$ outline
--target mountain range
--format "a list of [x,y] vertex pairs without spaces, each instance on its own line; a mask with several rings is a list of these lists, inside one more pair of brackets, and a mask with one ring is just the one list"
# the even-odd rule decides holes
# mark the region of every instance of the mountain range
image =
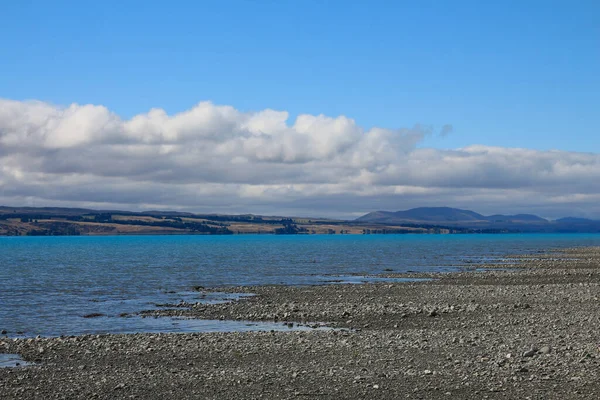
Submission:
[[353,220],[338,220],[318,218],[301,218],[276,216],[200,214],[174,211],[149,211],[137,212],[114,210],[97,210],[76,208],[32,207],[0,207],[0,235],[87,235],[110,234],[242,234],[246,233],[309,234],[433,233],[492,233],[527,232],[600,233],[600,221],[575,217],[568,217],[555,220],[548,220],[532,214],[505,215],[499,214],[486,216],[473,211],[447,207],[423,207],[402,211],[375,211]]
[[371,223],[387,225],[430,225],[487,230],[503,230],[525,232],[600,232],[600,221],[582,218],[568,217],[555,220],[550,220],[531,214],[503,215],[499,214],[487,216],[468,210],[446,207],[420,207],[402,211],[391,212],[387,211],[375,211],[357,218],[354,222],[361,223]]

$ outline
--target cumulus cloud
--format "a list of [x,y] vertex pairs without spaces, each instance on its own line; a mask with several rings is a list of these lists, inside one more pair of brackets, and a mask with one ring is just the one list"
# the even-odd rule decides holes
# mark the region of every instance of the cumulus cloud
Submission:
[[[471,208],[481,212],[533,212],[550,217],[569,214],[600,217],[600,154],[493,147],[477,145],[451,150],[423,148],[418,145],[434,130],[419,125],[401,129],[363,128],[346,116],[300,115],[292,122],[287,112],[268,109],[247,114],[232,107],[204,102],[173,116],[158,108],[125,120],[104,106],[74,104],[64,107],[36,101],[25,102],[0,99],[0,204],[56,205],[135,209],[162,208],[217,212],[246,212],[324,216],[348,216],[378,209],[398,210],[421,205],[447,205]],[[452,125],[444,125],[438,133],[443,136],[452,133]]]

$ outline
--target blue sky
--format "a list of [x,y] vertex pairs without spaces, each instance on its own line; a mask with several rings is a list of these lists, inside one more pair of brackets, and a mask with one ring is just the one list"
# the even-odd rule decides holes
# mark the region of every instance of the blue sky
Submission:
[[0,97],[16,100],[35,99],[61,105],[90,103],[104,105],[125,119],[158,106],[170,113],[184,111],[203,99],[232,106],[245,112],[269,108],[289,111],[292,119],[299,114],[346,115],[365,127],[401,128],[422,124],[438,128],[451,123],[455,130],[445,138],[430,137],[419,145],[451,149],[476,144],[501,146],[600,152],[600,96],[600,2],[596,1],[286,1],[101,1],[4,1],[0,7],[0,55]]
[[[173,209],[206,212],[352,217],[376,210],[400,210],[420,206],[452,206],[484,213],[532,213],[551,218],[566,216],[600,217],[600,1],[337,1],[249,1],[40,1],[0,1],[0,199],[0,205],[80,206],[104,209]],[[453,128],[448,135],[431,134],[447,125]]]

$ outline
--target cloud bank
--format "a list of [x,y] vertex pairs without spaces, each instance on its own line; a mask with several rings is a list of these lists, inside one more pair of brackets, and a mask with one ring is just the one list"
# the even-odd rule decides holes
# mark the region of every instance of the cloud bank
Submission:
[[159,108],[126,120],[103,106],[73,104],[65,108],[38,101],[0,100],[0,205],[75,206],[137,210],[153,208],[186,210],[202,212],[247,213],[349,217],[377,209],[396,210],[419,206],[451,205],[485,213],[506,212],[530,212],[549,217],[572,215],[600,218],[600,154],[493,147],[478,145],[457,149],[444,150],[418,147],[428,134],[449,135],[454,128],[446,124],[435,134],[431,128],[420,126],[401,129],[363,128],[346,116],[300,115],[292,122],[285,111],[266,110],[244,113],[232,107],[203,102],[186,111],[171,116]]

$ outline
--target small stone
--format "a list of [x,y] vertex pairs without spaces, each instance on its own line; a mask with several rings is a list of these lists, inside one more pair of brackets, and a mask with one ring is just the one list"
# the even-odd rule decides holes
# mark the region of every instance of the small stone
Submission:
[[8,333],[6,329],[5,331],[4,329],[0,331],[0,334],[5,335]]
[[379,385],[376,384],[374,385],[373,386],[374,389],[379,389]]
[[430,317],[434,317],[438,315],[438,312],[435,310],[433,310],[429,312],[428,316]]
[[531,350],[526,351],[521,355],[524,357],[532,357],[538,352],[534,349],[529,349]]
[[434,373],[430,370],[427,369],[422,372],[426,375],[430,375]]
[[544,354],[548,354],[552,351],[551,350],[550,346],[544,346],[540,348],[539,353]]

